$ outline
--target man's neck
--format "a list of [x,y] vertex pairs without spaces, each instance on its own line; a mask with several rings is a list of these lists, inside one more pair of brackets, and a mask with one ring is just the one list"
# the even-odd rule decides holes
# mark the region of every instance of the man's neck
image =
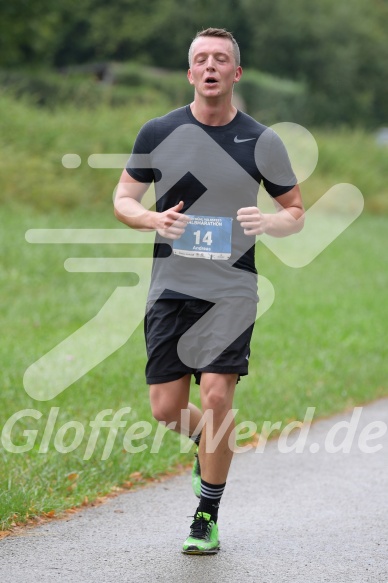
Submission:
[[196,120],[205,125],[214,126],[221,126],[226,125],[233,120],[237,113],[237,109],[229,102],[225,104],[215,103],[203,103],[195,99],[190,105],[191,111]]

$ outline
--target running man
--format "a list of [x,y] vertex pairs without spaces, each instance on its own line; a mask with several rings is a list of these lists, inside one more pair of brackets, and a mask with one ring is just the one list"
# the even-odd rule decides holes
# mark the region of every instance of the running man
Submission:
[[[236,384],[248,371],[251,338],[257,307],[257,275],[254,256],[256,236],[264,233],[277,237],[287,236],[300,231],[303,226],[303,207],[299,188],[283,144],[275,133],[237,109],[232,102],[234,84],[243,76],[238,45],[231,33],[223,29],[209,28],[198,33],[190,46],[188,80],[195,90],[192,103],[146,123],[138,134],[130,160],[122,174],[115,199],[115,216],[132,229],[156,231],[153,267],[145,320],[145,334],[147,353],[146,378],[149,389],[152,414],[160,422],[174,425],[175,430],[191,437],[199,447],[193,470],[193,488],[200,499],[182,552],[189,554],[214,554],[219,550],[218,511],[233,454],[233,401]],[[258,188],[262,182],[273,200],[276,212],[269,214],[261,212],[257,205]],[[142,198],[151,182],[155,183],[156,211],[147,210],[142,204]],[[200,388],[201,410],[189,401],[191,380],[193,376]],[[221,427],[221,438],[216,445],[213,438]]]

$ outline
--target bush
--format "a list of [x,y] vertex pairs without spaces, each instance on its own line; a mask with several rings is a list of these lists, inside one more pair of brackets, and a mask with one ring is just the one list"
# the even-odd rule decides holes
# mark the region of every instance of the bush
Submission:
[[164,95],[156,87],[146,86],[141,86],[137,84],[127,85],[117,85],[100,81],[92,74],[84,74],[80,71],[59,73],[45,70],[29,71],[10,71],[2,70],[0,74],[0,85],[14,97],[27,99],[31,104],[53,108],[66,104],[70,104],[77,107],[94,108],[101,105],[105,105],[114,107],[140,103],[151,104],[164,99]]
[[[70,67],[58,72],[44,70],[28,71],[0,71],[0,84],[18,98],[22,96],[34,104],[51,108],[69,103],[77,107],[94,108],[102,104],[114,107],[125,105],[152,104],[158,101],[168,101],[170,108],[179,107],[191,101],[193,97],[193,88],[188,82],[184,71],[173,71],[145,66],[134,62],[125,63],[99,63]],[[302,84],[276,78],[270,75],[253,70],[246,70],[236,89],[236,96],[242,98],[242,107],[248,113],[266,124],[270,124],[280,121],[292,121],[305,122],[302,113],[305,109],[305,90]]]
[[112,71],[113,83],[132,88],[151,88],[164,94],[169,100],[173,107],[178,107],[191,101],[193,97],[193,89],[188,82],[184,71],[170,71],[163,69],[150,67],[146,67],[136,63],[128,62],[129,63],[113,64]]
[[304,106],[306,99],[306,92],[303,85],[289,80],[280,79],[264,73],[250,69],[244,71],[242,78],[236,87],[236,93],[240,94],[244,101],[247,113],[264,124],[269,125],[282,121],[291,121],[299,123],[305,123],[303,116]]

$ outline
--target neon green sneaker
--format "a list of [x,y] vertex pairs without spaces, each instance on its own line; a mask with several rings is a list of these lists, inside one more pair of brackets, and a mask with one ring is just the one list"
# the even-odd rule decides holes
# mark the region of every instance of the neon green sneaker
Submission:
[[191,477],[192,487],[194,493],[196,497],[200,498],[201,492],[201,473],[199,460],[198,455],[198,449],[195,455],[195,460],[193,465]]
[[199,555],[210,554],[216,554],[220,547],[218,536],[218,525],[211,519],[211,515],[207,513],[197,511],[190,528],[190,534],[183,544],[182,552],[186,554],[195,554]]

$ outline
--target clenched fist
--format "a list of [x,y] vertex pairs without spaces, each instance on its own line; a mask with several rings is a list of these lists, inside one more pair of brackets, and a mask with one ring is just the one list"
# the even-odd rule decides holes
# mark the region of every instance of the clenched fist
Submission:
[[237,219],[244,230],[244,234],[249,236],[260,235],[266,232],[267,222],[266,214],[265,216],[258,207],[245,207],[237,210]]
[[186,226],[190,219],[185,215],[180,213],[184,205],[182,201],[175,206],[161,213],[156,213],[156,223],[155,227],[157,231],[162,237],[170,239],[179,239],[185,231]]

